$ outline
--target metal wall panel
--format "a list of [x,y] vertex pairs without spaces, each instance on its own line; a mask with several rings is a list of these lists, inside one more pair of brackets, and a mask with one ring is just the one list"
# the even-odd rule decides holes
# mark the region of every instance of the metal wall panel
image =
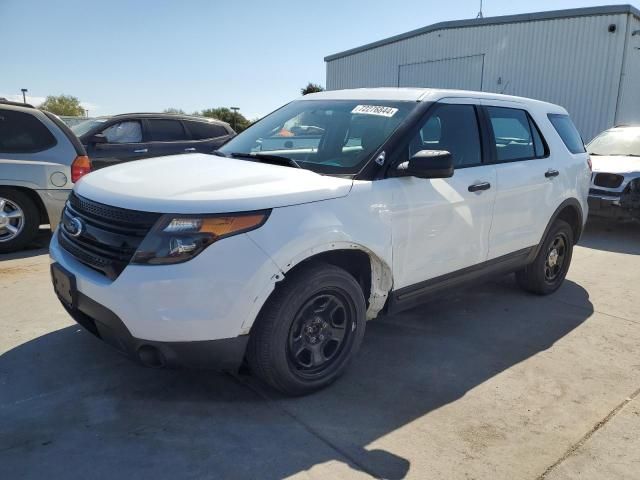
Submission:
[[[604,15],[457,28],[434,31],[333,60],[327,62],[327,89],[334,89],[385,86],[397,86],[400,65],[484,54],[483,90],[487,91],[534,98],[562,105],[568,109],[585,139],[589,139],[615,122],[616,109],[624,49],[627,14]],[[618,27],[613,34],[608,31],[612,23]],[[628,93],[627,98],[636,94]]]
[[484,55],[476,55],[463,57],[400,65],[398,75],[398,87],[419,87],[446,88],[468,90],[482,90],[482,83]]
[[618,110],[616,120],[616,124],[640,124],[640,19],[632,16],[629,19],[629,28],[627,34],[628,42],[625,53],[625,57],[621,82],[620,96],[618,102]]

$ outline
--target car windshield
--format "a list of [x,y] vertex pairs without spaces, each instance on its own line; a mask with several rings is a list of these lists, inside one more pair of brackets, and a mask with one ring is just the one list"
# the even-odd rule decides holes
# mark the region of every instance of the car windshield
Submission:
[[593,155],[626,156],[640,156],[640,128],[619,128],[604,132],[593,140],[587,147],[589,153]]
[[74,134],[79,137],[83,135],[92,129],[96,126],[106,122],[109,118],[97,118],[95,119],[86,120],[75,125],[70,127]]
[[258,122],[227,143],[219,151],[222,155],[239,157],[253,155],[258,159],[275,156],[295,161],[300,167],[326,174],[353,174],[358,172],[372,155],[385,141],[416,106],[416,102],[396,102],[373,100],[299,100],[286,105]]

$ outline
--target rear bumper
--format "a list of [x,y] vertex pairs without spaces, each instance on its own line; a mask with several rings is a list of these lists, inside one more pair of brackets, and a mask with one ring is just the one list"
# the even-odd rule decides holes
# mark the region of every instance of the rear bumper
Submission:
[[133,336],[119,317],[112,311],[78,291],[77,306],[71,310],[63,301],[60,302],[74,320],[88,331],[134,361],[150,367],[171,367],[210,368],[218,370],[234,371],[239,368],[243,360],[249,335],[244,335],[232,338],[204,341],[182,342],[164,342],[140,339]]
[[38,190],[36,191],[43,203],[48,217],[51,230],[54,231],[59,223],[65,203],[71,191],[70,189],[50,189],[48,190]]

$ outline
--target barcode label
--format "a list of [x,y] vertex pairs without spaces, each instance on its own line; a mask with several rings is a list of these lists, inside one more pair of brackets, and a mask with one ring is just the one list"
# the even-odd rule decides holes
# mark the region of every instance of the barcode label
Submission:
[[352,110],[351,114],[356,114],[373,115],[387,117],[393,117],[398,110],[397,108],[383,106],[365,105],[358,105]]

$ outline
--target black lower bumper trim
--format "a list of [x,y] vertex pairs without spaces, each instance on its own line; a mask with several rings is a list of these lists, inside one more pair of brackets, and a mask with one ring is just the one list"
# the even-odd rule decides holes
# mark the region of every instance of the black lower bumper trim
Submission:
[[[229,371],[238,370],[243,360],[248,340],[248,335],[239,336],[234,338],[204,341],[182,342],[163,342],[140,339],[133,337],[121,319],[112,311],[78,291],[76,308],[71,309],[65,303],[61,302],[64,307],[77,323],[94,335],[138,363],[150,366],[201,368]],[[157,361],[144,361],[149,359],[149,352],[153,352],[153,356]]]
[[640,219],[640,209],[625,208],[618,203],[615,203],[614,200],[604,199],[596,197],[588,197],[589,215],[593,217],[597,217],[615,220],[625,220]]

